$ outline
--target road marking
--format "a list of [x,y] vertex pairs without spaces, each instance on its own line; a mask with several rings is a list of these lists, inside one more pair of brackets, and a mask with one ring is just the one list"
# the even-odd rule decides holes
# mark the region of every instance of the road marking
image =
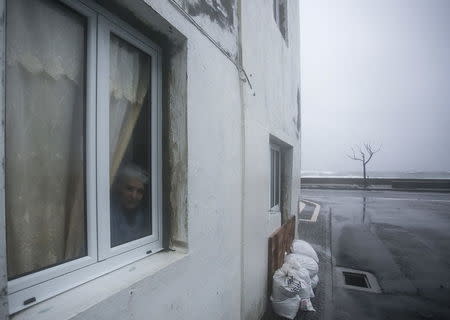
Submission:
[[421,201],[438,202],[450,202],[450,200],[431,199],[425,199],[407,198],[390,198],[376,197],[372,199],[376,199],[397,200],[406,200]]
[[310,219],[298,219],[299,221],[308,222],[316,222],[320,211],[320,205],[311,201],[306,200],[302,200],[301,202],[300,200],[300,206],[299,215],[306,206],[306,203],[316,206],[315,207],[313,214]]
[[300,208],[299,213],[301,213],[302,212],[306,205],[304,202],[300,201]]

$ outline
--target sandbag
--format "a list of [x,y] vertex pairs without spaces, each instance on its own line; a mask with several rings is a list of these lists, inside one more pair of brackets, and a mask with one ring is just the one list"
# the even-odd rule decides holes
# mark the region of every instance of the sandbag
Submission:
[[293,287],[289,281],[290,276],[289,275],[286,271],[281,269],[276,270],[273,276],[272,295],[273,296],[275,300],[282,300],[293,297],[298,294],[295,292],[295,288]]
[[290,265],[285,263],[282,267],[275,272],[273,276],[272,297],[278,301],[293,297],[297,295],[302,298],[314,297],[314,293],[311,287],[309,273],[306,269],[295,269]]
[[285,263],[289,264],[292,268],[297,269],[304,268],[308,270],[310,278],[314,277],[318,272],[318,267],[319,269],[317,262],[312,258],[308,256],[293,253],[285,256]]
[[309,311],[314,312],[316,311],[313,306],[309,298],[305,299],[301,299],[300,305],[300,309],[303,311]]
[[272,304],[273,310],[277,315],[290,319],[294,319],[299,309],[301,299],[297,294],[293,297],[282,300],[275,300],[271,295],[270,299]]
[[311,278],[311,287],[314,288],[316,287],[319,281],[319,278],[317,274],[315,276]]
[[315,251],[309,243],[303,240],[294,240],[291,246],[291,252],[294,253],[308,256],[314,259],[317,264],[319,260],[319,259],[316,252]]
[[300,298],[311,298],[315,296],[313,289],[311,285],[311,281],[308,270],[304,268],[302,268],[294,269],[293,267],[292,272],[296,278],[300,279],[301,290],[298,291]]

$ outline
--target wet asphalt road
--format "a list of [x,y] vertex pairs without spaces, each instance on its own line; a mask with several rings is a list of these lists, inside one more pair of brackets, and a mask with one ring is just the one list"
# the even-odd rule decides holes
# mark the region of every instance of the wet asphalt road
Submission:
[[[303,318],[310,319],[450,319],[450,194],[383,191],[364,191],[302,190],[302,198],[320,205],[320,211],[316,222],[299,221],[299,237],[312,243],[321,258],[320,271],[321,282],[316,291],[316,297],[313,301],[318,312],[314,314],[306,314]],[[338,267],[345,267],[369,272],[375,275],[381,288],[382,293],[373,293],[342,287],[339,283]],[[314,205],[308,204],[298,217],[306,220],[312,216]]]

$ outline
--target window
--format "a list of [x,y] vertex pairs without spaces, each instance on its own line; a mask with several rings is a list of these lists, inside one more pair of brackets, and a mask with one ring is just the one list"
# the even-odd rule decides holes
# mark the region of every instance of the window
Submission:
[[273,0],[273,11],[274,19],[284,39],[287,40],[287,0]]
[[6,95],[5,181],[8,285],[10,312],[15,312],[162,249],[161,98],[161,51],[157,45],[96,5],[72,0],[15,0],[7,2]]
[[270,210],[278,212],[280,211],[281,181],[281,152],[280,147],[272,143],[270,146]]

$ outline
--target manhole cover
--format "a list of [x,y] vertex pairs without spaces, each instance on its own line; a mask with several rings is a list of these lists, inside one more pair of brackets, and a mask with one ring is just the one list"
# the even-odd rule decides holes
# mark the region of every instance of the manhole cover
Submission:
[[342,267],[335,267],[335,285],[339,287],[376,293],[381,293],[381,289],[374,275],[366,271],[358,270]]

